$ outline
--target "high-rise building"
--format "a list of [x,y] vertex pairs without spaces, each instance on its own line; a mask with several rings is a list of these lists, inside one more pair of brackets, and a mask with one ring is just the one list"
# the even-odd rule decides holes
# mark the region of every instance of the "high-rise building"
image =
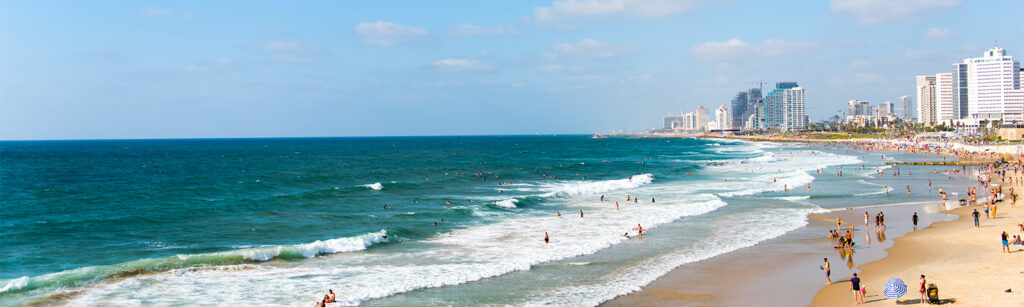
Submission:
[[747,108],[747,91],[742,91],[738,92],[731,102],[731,118],[732,128],[741,128],[743,121],[743,114]]
[[1005,50],[997,46],[988,50],[982,57],[970,58],[964,60],[968,70],[967,76],[968,82],[967,88],[968,96],[968,115],[973,120],[985,120],[1024,121],[1024,92],[1021,88],[1021,71],[1020,64],[1007,54]]
[[770,129],[782,127],[784,122],[783,98],[784,90],[794,88],[798,86],[796,82],[777,82],[775,88],[765,96],[764,100],[765,108],[764,125],[763,129]]
[[927,125],[934,125],[936,121],[936,81],[934,75],[921,75],[916,77],[917,113],[917,118],[919,123],[923,123]]
[[897,110],[897,115],[901,118],[906,121],[913,121],[914,115],[913,101],[910,96],[905,96],[898,97]]
[[731,119],[732,115],[729,108],[729,103],[723,103],[720,107],[715,110],[716,126],[720,129],[725,130],[723,129],[728,129],[732,127]]
[[887,101],[880,104],[875,108],[874,117],[887,117],[894,114],[894,106],[891,101]]
[[849,113],[850,116],[863,115],[870,115],[870,103],[867,101],[853,100],[848,101]]
[[704,130],[710,120],[709,115],[709,110],[702,105],[698,106],[694,113],[695,113],[696,126],[694,130]]
[[950,120],[959,119],[957,109],[953,97],[954,97],[953,74],[951,73],[940,73],[935,75],[935,85],[936,95],[935,99],[936,109],[936,117],[938,122],[948,123]]
[[804,90],[799,87],[794,87],[783,90],[782,100],[783,116],[783,122],[781,128],[784,131],[794,131],[799,130],[805,127],[807,119],[805,109],[805,103]]
[[969,113],[968,78],[968,64],[964,63],[953,63],[952,80],[952,95],[953,105],[955,109],[954,114],[955,112],[956,119],[966,118]]

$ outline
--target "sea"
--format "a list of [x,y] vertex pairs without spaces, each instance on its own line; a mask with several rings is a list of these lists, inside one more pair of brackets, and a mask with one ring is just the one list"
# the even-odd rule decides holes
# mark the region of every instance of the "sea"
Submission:
[[935,193],[906,194],[904,184],[918,192],[952,183],[953,179],[925,167],[893,167],[883,162],[938,159],[934,156],[855,152],[844,146],[762,143],[721,139],[593,138],[588,135],[560,136],[500,136],[51,141],[0,141],[0,306],[55,303],[77,306],[199,306],[208,305],[311,306],[330,290],[338,297],[335,306],[482,305],[525,305],[592,306],[635,291],[677,267],[759,244],[808,225],[808,214],[859,205],[937,201]]

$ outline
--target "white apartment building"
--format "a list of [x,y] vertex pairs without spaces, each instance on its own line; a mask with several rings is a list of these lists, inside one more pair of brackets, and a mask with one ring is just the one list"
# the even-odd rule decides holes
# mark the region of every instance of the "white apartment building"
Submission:
[[782,104],[783,122],[781,127],[783,131],[793,131],[803,129],[806,125],[806,112],[804,91],[800,86],[783,90]]
[[940,73],[935,75],[935,88],[936,94],[935,98],[936,110],[936,117],[938,122],[943,122],[947,123],[951,120],[959,119],[958,109],[955,105],[954,97],[953,78],[953,73]]
[[917,122],[929,125],[934,125],[936,121],[936,79],[934,75],[920,75],[916,77],[917,114]]
[[968,80],[967,85],[968,109],[968,116],[972,121],[987,120],[1001,120],[1005,122],[1024,121],[1024,91],[1021,87],[1021,73],[1020,64],[1007,54],[1005,50],[997,46],[985,52],[982,57],[970,58],[966,59]]
[[731,119],[732,115],[729,108],[729,103],[725,103],[715,110],[715,119],[716,125],[718,129],[724,129],[732,126]]

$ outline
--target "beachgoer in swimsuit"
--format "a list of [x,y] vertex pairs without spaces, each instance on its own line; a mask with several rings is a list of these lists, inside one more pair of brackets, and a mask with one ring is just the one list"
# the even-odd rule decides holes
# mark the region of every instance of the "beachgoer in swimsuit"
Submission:
[[544,236],[544,240],[543,238],[545,244],[549,243],[549,236],[547,232],[545,232]]

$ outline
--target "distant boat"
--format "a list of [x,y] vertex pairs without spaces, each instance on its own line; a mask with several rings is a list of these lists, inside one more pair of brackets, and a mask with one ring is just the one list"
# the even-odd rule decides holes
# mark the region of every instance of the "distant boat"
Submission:
[[599,134],[595,134],[591,137],[594,139],[603,139],[607,137],[604,136]]

